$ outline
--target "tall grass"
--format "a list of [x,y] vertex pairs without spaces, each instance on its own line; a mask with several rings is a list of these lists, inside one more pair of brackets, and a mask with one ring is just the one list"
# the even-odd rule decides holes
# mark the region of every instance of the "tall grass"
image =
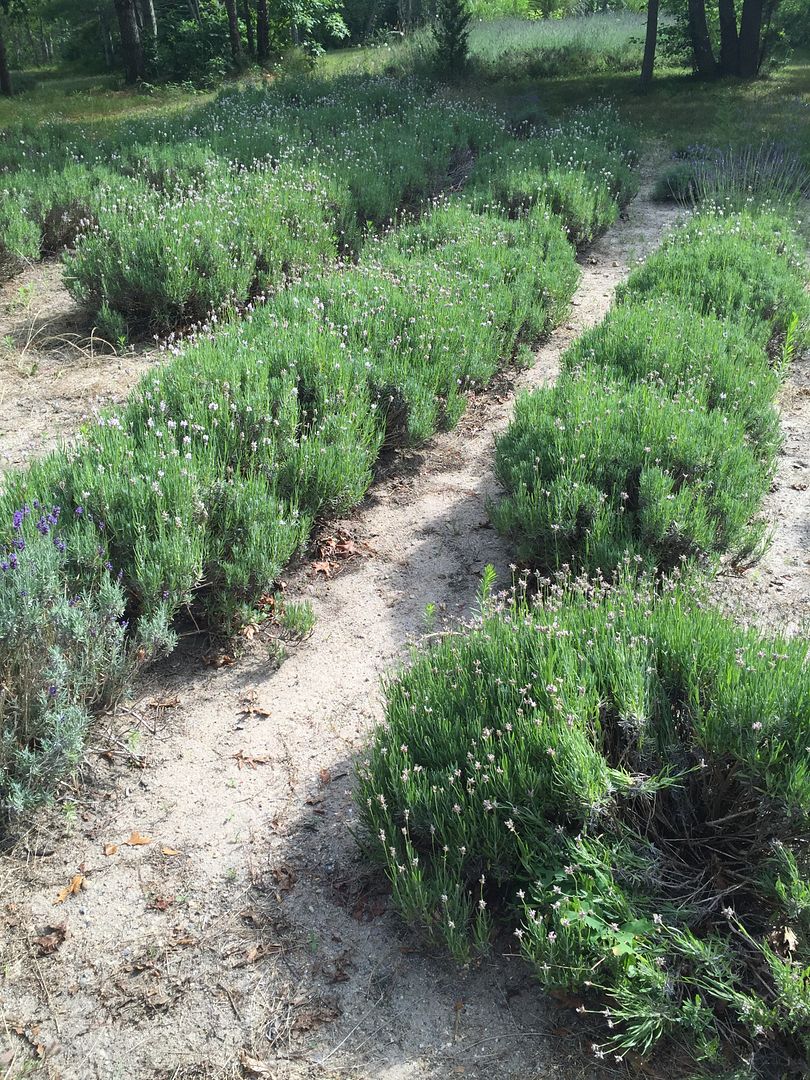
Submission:
[[663,172],[656,182],[654,196],[661,201],[672,200],[686,205],[711,204],[737,209],[754,204],[788,205],[810,195],[810,165],[784,146],[770,141],[757,146],[731,147],[723,149],[691,147],[679,154],[677,161]]

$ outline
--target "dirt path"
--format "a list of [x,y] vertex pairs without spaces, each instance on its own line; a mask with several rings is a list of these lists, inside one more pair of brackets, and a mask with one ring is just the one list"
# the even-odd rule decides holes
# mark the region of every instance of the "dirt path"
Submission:
[[764,556],[756,566],[742,576],[726,575],[715,582],[713,592],[723,605],[753,624],[789,634],[810,633],[810,355],[794,358],[786,384],[780,396],[780,407],[784,440],[772,489],[764,502],[763,513],[771,531],[772,541]]
[[62,265],[57,259],[35,264],[12,281],[0,286],[0,473],[26,463],[33,456],[41,456],[72,435],[98,408],[123,401],[145,370],[159,360],[161,355],[155,348],[122,352],[87,329],[85,313],[69,295],[62,282]]
[[[428,955],[388,908],[385,886],[365,869],[352,838],[351,765],[381,711],[379,680],[425,630],[425,605],[435,603],[439,621],[471,613],[482,567],[492,561],[508,581],[508,552],[488,525],[485,503],[494,492],[492,437],[509,422],[514,389],[553,380],[561,352],[576,335],[602,318],[633,261],[649,252],[676,214],[649,201],[647,184],[623,221],[593,247],[568,321],[539,352],[535,367],[474,401],[458,429],[399,459],[352,519],[335,525],[332,534],[350,538],[360,556],[333,578],[323,574],[327,560],[312,564],[290,581],[287,594],[311,599],[319,617],[312,637],[278,667],[262,634],[252,639],[238,665],[207,669],[179,651],[155,673],[130,712],[120,712],[97,742],[97,775],[60,817],[47,816],[0,865],[0,886],[4,892],[6,1041],[21,1063],[41,1055],[43,1075],[62,1078],[355,1077],[361,1080],[438,1080],[459,1075],[497,1080],[593,1076],[596,1065],[582,1056],[569,1016],[534,990],[519,959],[501,955],[473,970],[461,971],[444,957]],[[79,874],[86,887],[57,906],[58,892]]]

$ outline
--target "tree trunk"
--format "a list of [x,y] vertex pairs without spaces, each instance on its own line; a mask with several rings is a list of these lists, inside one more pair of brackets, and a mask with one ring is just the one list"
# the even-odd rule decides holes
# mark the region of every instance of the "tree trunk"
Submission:
[[739,49],[735,0],[718,0],[721,45],[720,43],[720,71],[726,75],[739,75]]
[[134,0],[114,0],[115,8],[119,24],[126,83],[131,85],[144,75],[144,57],[141,39],[137,24]]
[[5,44],[3,34],[2,17],[0,17],[0,95],[7,96],[12,96],[13,92],[13,88],[9,69]]
[[257,39],[257,58],[260,63],[266,63],[269,58],[269,22],[267,0],[257,0],[257,25],[256,29]]
[[656,50],[659,7],[659,0],[648,0],[645,43],[640,82],[642,90],[646,89],[652,80]]
[[157,20],[154,0],[140,0],[141,19],[141,23],[145,30],[156,41],[158,33]]
[[228,18],[230,44],[233,63],[236,68],[240,67],[242,63],[242,52],[240,31],[236,6],[236,0],[224,0],[226,10]]
[[759,70],[761,59],[760,45],[763,10],[763,0],[744,0],[741,18],[739,38],[739,75],[744,78],[752,78],[756,76]]
[[689,29],[693,47],[695,66],[698,74],[704,77],[713,77],[716,73],[716,66],[710,39],[705,10],[705,0],[688,0],[688,13]]
[[250,0],[243,0],[242,13],[243,20],[245,24],[248,52],[250,56],[255,56],[255,45],[253,23]]

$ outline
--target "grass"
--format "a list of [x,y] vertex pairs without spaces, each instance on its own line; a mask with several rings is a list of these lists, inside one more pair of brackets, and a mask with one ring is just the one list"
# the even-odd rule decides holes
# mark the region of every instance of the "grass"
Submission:
[[358,768],[357,804],[364,824],[368,854],[384,869],[400,913],[461,960],[508,944],[496,934],[509,933],[543,987],[577,993],[602,1030],[593,1049],[598,1057],[646,1054],[664,1039],[675,1040],[708,1069],[747,1059],[759,1075],[781,1075],[792,1054],[807,1053],[810,1032],[808,885],[804,848],[810,802],[804,746],[810,708],[806,645],[741,630],[682,586],[620,580],[614,587],[562,578],[542,592],[540,603],[492,601],[484,580],[481,624],[420,649],[410,667],[386,682],[386,714]]
[[585,335],[563,358],[564,374],[553,388],[536,391],[519,399],[514,420],[496,445],[496,468],[506,494],[493,511],[493,523],[514,542],[519,559],[544,570],[566,566],[611,572],[629,556],[652,572],[667,572],[687,562],[710,566],[722,555],[742,563],[758,555],[765,536],[756,515],[771,480],[780,439],[773,401],[778,384],[780,348],[789,329],[797,343],[806,331],[810,308],[804,288],[806,269],[801,249],[782,214],[738,215],[708,212],[686,222],[618,291],[623,304],[595,331]]
[[[630,13],[542,19],[507,17],[473,20],[469,37],[470,77],[473,82],[482,79],[494,83],[510,83],[564,75],[593,73],[599,71],[635,71],[640,67],[644,25],[644,17]],[[388,41],[376,47],[340,50],[328,54],[320,62],[321,70],[330,74],[369,71],[400,75],[432,75],[434,44],[430,30],[424,27],[398,41]]]
[[178,112],[212,98],[215,94],[174,86],[143,89],[122,88],[116,79],[108,75],[65,75],[58,71],[45,70],[25,74],[22,91],[12,98],[0,98],[0,129],[23,121],[28,124],[61,121],[88,123]]

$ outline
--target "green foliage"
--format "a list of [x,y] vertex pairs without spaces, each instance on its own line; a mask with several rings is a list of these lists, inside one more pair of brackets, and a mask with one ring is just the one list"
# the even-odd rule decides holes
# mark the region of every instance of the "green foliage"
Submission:
[[517,214],[536,206],[561,217],[571,240],[577,247],[590,242],[616,220],[620,208],[630,200],[637,190],[637,181],[632,168],[637,159],[637,142],[609,105],[598,105],[577,112],[561,127],[536,131],[536,137],[522,141],[505,153],[503,145],[497,145],[480,157],[470,178],[471,190]]
[[[511,930],[543,986],[578,990],[607,1024],[598,1055],[649,1051],[663,1036],[674,1036],[703,1060],[717,1059],[721,1038],[754,1044],[757,1063],[772,1066],[808,1037],[808,967],[810,941],[795,915],[806,905],[808,869],[804,846],[810,803],[805,757],[810,698],[805,645],[742,630],[679,587],[632,581],[614,587],[565,580],[550,587],[535,606],[521,600],[499,608],[485,595],[480,627],[447,637],[417,653],[410,668],[386,684],[387,711],[358,770],[357,802],[371,855],[384,867],[401,914],[461,960],[490,947],[494,929]],[[786,947],[786,927],[797,934]]]
[[810,170],[801,158],[777,144],[764,143],[759,146],[731,147],[722,150],[703,147],[690,148],[657,179],[653,196],[660,201],[673,200],[690,206],[697,202],[740,210],[754,205],[785,205],[799,200],[810,193]]
[[312,633],[317,620],[313,607],[309,600],[301,601],[285,601],[281,606],[281,611],[277,618],[280,626],[286,634],[295,639],[302,640]]
[[57,506],[47,511],[35,503],[13,513],[10,543],[0,559],[0,816],[25,811],[51,793],[58,779],[71,775],[79,763],[91,712],[112,704],[133,668],[125,638],[124,595],[118,583],[97,557],[79,582],[70,572]]
[[436,64],[440,73],[454,77],[460,75],[467,66],[469,47],[469,26],[471,18],[467,0],[438,0],[433,32],[436,44]]
[[793,334],[810,312],[795,240],[781,217],[700,215],[678,230],[619,291],[625,303],[578,343],[564,357],[564,373],[555,387],[525,395],[518,402],[514,421],[496,446],[496,467],[506,495],[491,512],[496,526],[515,541],[520,559],[545,569],[568,565],[609,572],[629,557],[650,569],[668,571],[685,562],[710,563],[725,554],[740,562],[756,555],[762,547],[763,527],[754,517],[769,486],[779,442],[779,428],[773,404],[780,372],[770,365],[768,351],[791,324]]
[[101,329],[116,335],[121,325],[130,330],[168,331],[181,324],[199,322],[228,307],[244,304],[248,299],[280,287],[306,269],[313,270],[337,260],[333,205],[340,205],[342,193],[331,191],[327,179],[288,168],[266,168],[243,173],[210,169],[200,190],[176,189],[168,194],[147,190],[136,182],[110,206],[97,209],[97,226],[81,235],[75,251],[66,258],[65,283],[72,294],[100,316]]

